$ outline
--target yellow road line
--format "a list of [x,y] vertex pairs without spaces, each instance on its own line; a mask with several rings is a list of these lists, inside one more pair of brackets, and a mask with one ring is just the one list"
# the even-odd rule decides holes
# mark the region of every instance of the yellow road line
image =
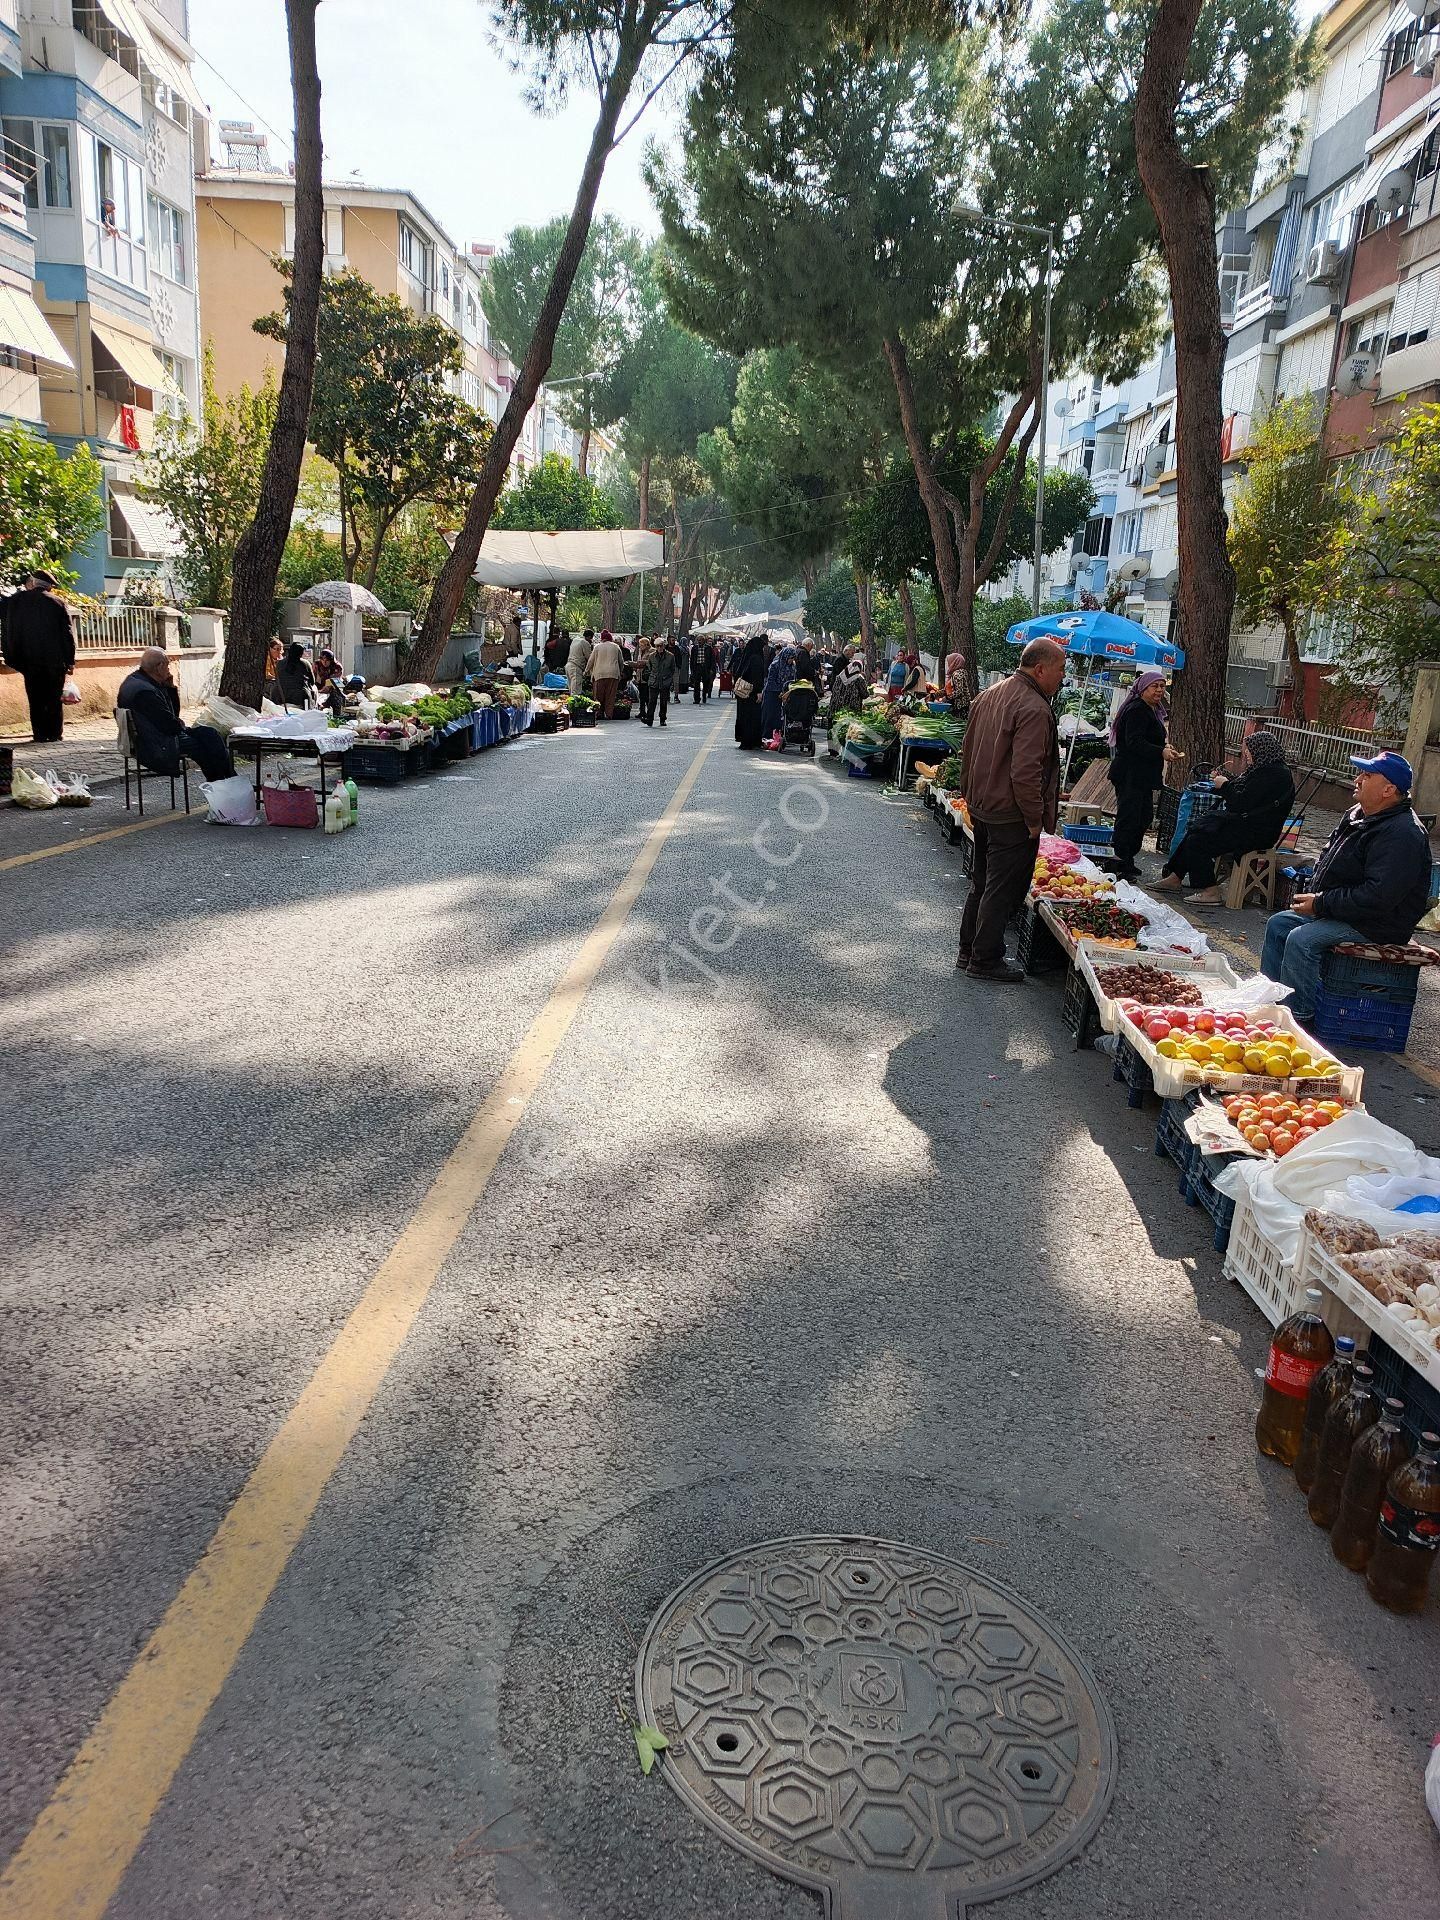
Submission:
[[16,868],[38,861],[116,839],[150,827],[176,820],[203,819],[204,815],[169,812],[150,816],[122,826],[23,854],[0,859],[0,871]]
[[0,1920],[99,1920],[301,1537],[330,1479],[401,1349],[442,1268],[640,895],[698,777],[703,760],[729,718],[728,712],[716,722],[625,877],[314,1373],[163,1618],[76,1756],[0,1881]]

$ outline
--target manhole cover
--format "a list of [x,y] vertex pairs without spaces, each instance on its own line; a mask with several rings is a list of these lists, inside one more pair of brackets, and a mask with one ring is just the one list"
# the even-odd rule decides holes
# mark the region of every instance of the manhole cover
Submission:
[[1088,1670],[1060,1636],[1003,1587],[959,1563],[890,1541],[829,1536],[776,1540],[738,1551],[701,1571],[669,1598],[650,1625],[636,1665],[640,1722],[660,1726],[671,1743],[661,1769],[682,1798],[727,1839],[781,1875],[822,1893],[832,1919],[956,1920],[968,1903],[996,1899],[1052,1872],[1086,1843],[1104,1817],[1116,1774],[1115,1737],[1107,1708]]

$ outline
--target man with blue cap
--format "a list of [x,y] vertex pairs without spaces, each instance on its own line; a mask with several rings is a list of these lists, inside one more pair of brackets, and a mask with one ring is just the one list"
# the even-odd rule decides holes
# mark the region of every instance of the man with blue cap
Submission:
[[1342,818],[1314,867],[1313,892],[1297,895],[1290,911],[1273,914],[1267,924],[1261,967],[1265,976],[1292,986],[1291,1012],[1302,1023],[1313,1016],[1324,952],[1343,942],[1406,943],[1427,909],[1432,859],[1428,834],[1409,803],[1413,778],[1411,766],[1400,754],[1385,752],[1374,757],[1352,756],[1356,804]]

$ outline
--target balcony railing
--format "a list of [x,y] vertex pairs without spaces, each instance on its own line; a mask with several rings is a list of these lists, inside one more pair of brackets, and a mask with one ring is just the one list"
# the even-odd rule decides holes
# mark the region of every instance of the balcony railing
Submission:
[[1239,752],[1248,724],[1261,719],[1266,729],[1280,739],[1285,756],[1292,765],[1329,773],[1346,783],[1354,776],[1349,756],[1403,750],[1404,740],[1392,733],[1370,729],[1345,728],[1333,733],[1274,719],[1257,712],[1228,712],[1226,716],[1226,751]]
[[1232,332],[1266,316],[1280,304],[1268,281],[1244,294],[1237,300],[1231,325]]

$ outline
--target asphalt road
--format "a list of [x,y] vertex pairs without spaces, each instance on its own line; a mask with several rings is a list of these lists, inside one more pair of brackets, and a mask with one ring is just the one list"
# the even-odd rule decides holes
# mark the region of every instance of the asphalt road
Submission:
[[[722,728],[675,826],[108,1905],[115,1920],[270,1920],[813,1915],[816,1902],[724,1845],[637,1763],[625,1723],[637,1640],[666,1594],[723,1552],[789,1532],[869,1533],[943,1552],[1001,1580],[1059,1627],[1096,1673],[1119,1733],[1119,1785],[1107,1819],[1078,1861],[984,1911],[1041,1920],[1192,1913],[1224,1920],[1433,1915],[1440,1897],[1440,1850],[1420,1782],[1440,1713],[1440,1605],[1416,1622],[1387,1616],[1333,1559],[1285,1474],[1256,1456],[1251,1432],[1266,1332],[1152,1152],[1153,1115],[1129,1111],[1099,1057],[1069,1051],[1053,983],[985,990],[952,974],[960,870],[925,814],[826,768],[737,753]],[[362,792],[362,828],[337,839],[176,823],[1,872],[6,1214],[0,1517],[0,1857],[17,1848],[629,869],[718,716],[683,705],[664,734],[632,725],[509,746],[417,786]],[[0,860],[80,825],[4,819]],[[3,1920],[62,1920],[53,1909],[0,1897]]]

